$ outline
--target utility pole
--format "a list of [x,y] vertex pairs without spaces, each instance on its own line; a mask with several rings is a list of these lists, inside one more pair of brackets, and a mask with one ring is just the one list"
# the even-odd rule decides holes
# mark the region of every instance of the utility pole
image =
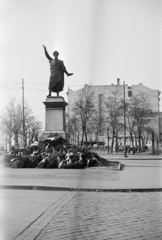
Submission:
[[[125,110],[126,112],[125,105],[125,80],[123,83],[123,90],[124,104],[124,147],[126,151],[126,122]],[[125,156],[126,154],[126,153],[125,151]]]
[[24,79],[22,79],[22,102],[23,116],[23,143],[24,149],[26,147],[25,132],[25,117],[24,102]]

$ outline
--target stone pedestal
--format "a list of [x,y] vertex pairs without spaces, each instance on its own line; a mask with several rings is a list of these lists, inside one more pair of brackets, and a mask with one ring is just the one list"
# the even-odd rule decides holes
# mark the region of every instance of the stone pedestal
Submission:
[[63,137],[64,138],[66,138],[66,134],[65,130],[66,125],[65,124],[65,109],[67,105],[67,104],[63,97],[59,96],[55,97],[48,97],[45,102],[43,102],[45,105],[45,130],[42,134],[42,138],[46,138],[50,133],[57,133]]

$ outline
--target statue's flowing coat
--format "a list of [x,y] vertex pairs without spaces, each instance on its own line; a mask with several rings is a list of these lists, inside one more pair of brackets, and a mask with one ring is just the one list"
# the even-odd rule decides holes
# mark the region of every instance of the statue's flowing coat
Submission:
[[58,92],[63,91],[64,83],[64,75],[65,67],[63,61],[57,59],[57,60],[52,59],[50,62],[50,71],[51,75],[50,73],[49,89],[53,92]]

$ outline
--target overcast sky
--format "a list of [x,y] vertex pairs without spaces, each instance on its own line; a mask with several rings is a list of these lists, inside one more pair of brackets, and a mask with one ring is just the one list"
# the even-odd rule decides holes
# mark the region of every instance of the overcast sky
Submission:
[[22,98],[21,82],[23,77],[25,84],[25,99],[33,110],[34,115],[38,117],[40,121],[44,122],[45,116],[45,108],[43,102],[48,94],[49,70],[49,63],[44,54],[42,45],[45,44],[50,55],[56,50],[60,53],[59,57],[64,63],[68,71],[75,74],[69,78],[65,77],[65,86],[64,91],[60,94],[66,99],[66,94],[68,87],[74,90],[81,88],[84,84],[101,85],[109,85],[116,82],[117,77],[129,85],[141,83],[150,88],[162,91],[162,0],[0,0],[0,48],[1,52],[0,57],[0,93],[1,111],[5,105],[12,97],[16,97],[19,102]]

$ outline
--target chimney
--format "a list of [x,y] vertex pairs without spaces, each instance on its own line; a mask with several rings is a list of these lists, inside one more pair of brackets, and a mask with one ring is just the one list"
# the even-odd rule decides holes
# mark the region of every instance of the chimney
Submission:
[[117,81],[117,85],[120,85],[120,79],[118,77]]

